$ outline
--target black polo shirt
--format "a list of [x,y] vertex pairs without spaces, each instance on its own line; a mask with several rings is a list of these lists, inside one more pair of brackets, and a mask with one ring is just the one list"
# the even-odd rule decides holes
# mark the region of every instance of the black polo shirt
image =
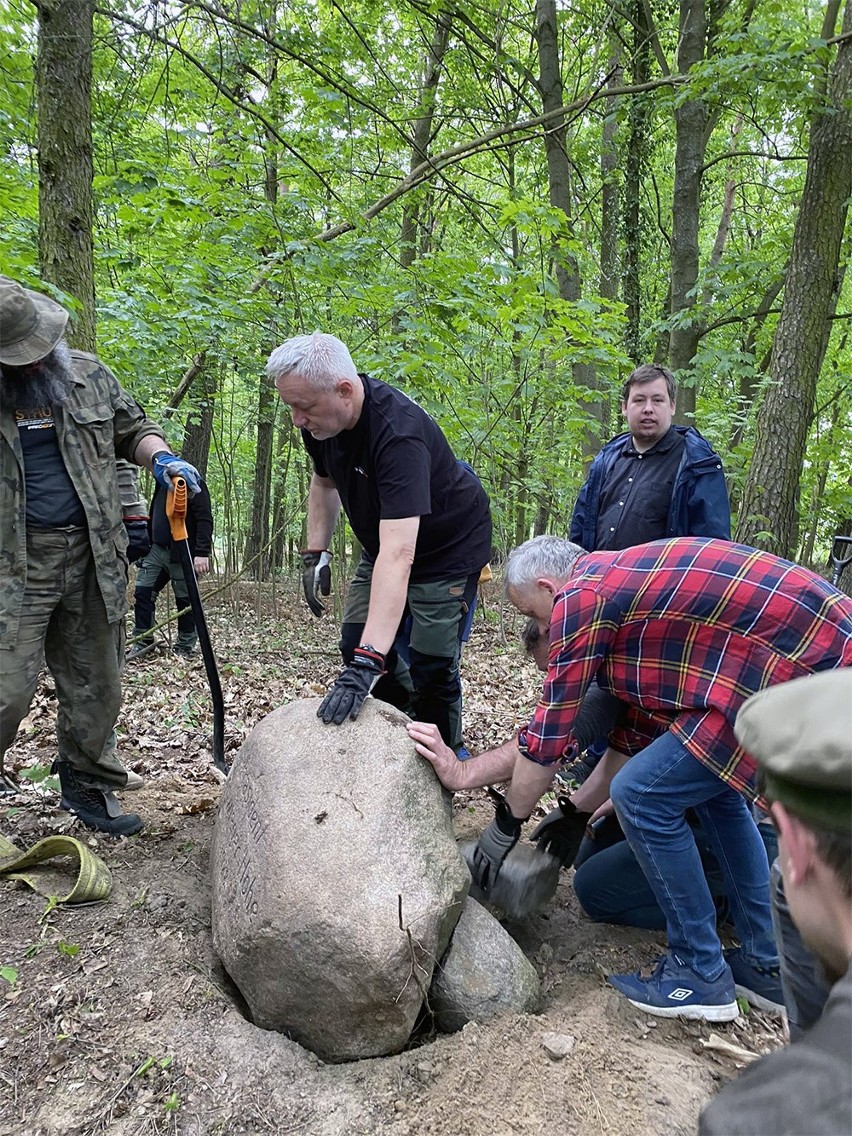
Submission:
[[640,454],[635,448],[629,435],[620,452],[615,458],[605,478],[599,501],[595,551],[619,550],[665,537],[675,480],[685,445],[684,437],[672,426],[652,448]]
[[491,556],[491,521],[488,497],[477,478],[457,461],[440,428],[427,413],[402,392],[381,381],[361,375],[366,397],[356,427],[321,441],[302,430],[303,440],[318,475],[333,480],[351,527],[368,557],[375,559],[379,550],[379,521],[419,516],[420,523],[410,581],[419,582],[463,576],[479,571]]

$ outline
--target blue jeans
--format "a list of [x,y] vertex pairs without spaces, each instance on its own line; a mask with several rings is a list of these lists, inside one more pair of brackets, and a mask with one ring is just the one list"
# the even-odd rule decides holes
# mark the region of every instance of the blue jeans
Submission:
[[611,798],[629,844],[665,918],[670,951],[708,982],[720,978],[726,967],[716,929],[716,910],[695,839],[685,817],[686,809],[693,808],[722,874],[731,916],[746,959],[755,966],[770,967],[779,965],[771,921],[768,856],[746,800],[688,752],[669,731],[625,764],[611,783]]
[[[574,862],[575,872],[573,882],[576,895],[585,913],[594,921],[653,930],[666,930],[666,920],[653,892],[615,818],[610,816],[598,830],[597,839],[584,838]],[[728,907],[722,873],[700,826],[692,824],[691,828],[701,860],[703,869],[717,912],[717,922],[727,921]],[[766,847],[769,863],[777,856],[777,838],[773,829],[758,823],[758,831]],[[776,927],[776,941],[780,943]],[[775,900],[773,893],[773,917]]]

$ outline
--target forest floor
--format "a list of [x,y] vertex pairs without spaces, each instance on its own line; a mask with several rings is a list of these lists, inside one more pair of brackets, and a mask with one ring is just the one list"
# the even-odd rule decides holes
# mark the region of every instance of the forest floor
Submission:
[[[283,1036],[255,1028],[244,1016],[238,995],[213,954],[210,926],[209,851],[221,781],[210,759],[211,708],[202,660],[183,661],[163,651],[128,666],[119,732],[122,760],[146,779],[142,790],[124,795],[125,809],[140,812],[147,824],[141,836],[117,841],[91,833],[57,808],[57,793],[22,780],[22,792],[0,800],[0,833],[23,849],[53,833],[81,836],[109,866],[115,884],[108,902],[86,906],[55,906],[20,883],[0,882],[0,1136],[217,1136],[294,1133],[300,1136],[511,1136],[549,1132],[567,1136],[678,1136],[694,1132],[700,1106],[753,1055],[781,1044],[783,1024],[754,1010],[736,1023],[714,1026],[654,1019],[634,1009],[604,983],[604,974],[647,966],[661,953],[663,935],[594,924],[580,912],[567,871],[546,914],[508,927],[542,976],[543,1001],[538,1015],[504,1016],[448,1036],[429,1036],[398,1056],[328,1066]],[[243,583],[208,599],[206,606],[226,698],[226,746],[231,756],[261,716],[294,697],[320,695],[337,670],[335,614],[313,620],[291,584],[278,592]],[[463,658],[466,739],[474,752],[506,739],[534,705],[540,679],[517,645],[520,621],[503,612],[495,591],[480,608]],[[45,678],[6,765],[17,772],[54,758],[55,697]],[[493,814],[483,793],[455,797],[458,835],[474,836]],[[546,1055],[541,1038],[552,1031],[575,1040],[568,1057],[556,1062]]]

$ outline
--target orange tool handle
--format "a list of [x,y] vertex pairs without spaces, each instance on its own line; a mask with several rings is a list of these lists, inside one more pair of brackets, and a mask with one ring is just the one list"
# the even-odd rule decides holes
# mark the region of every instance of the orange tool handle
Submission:
[[166,506],[166,513],[169,520],[171,532],[173,540],[188,540],[186,523],[188,492],[186,480],[180,476],[172,478],[172,490],[167,493]]

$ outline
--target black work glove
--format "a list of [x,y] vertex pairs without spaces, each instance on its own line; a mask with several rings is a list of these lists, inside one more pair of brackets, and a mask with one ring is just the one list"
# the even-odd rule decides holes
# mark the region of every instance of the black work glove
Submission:
[[570,867],[573,863],[587,829],[589,814],[579,812],[567,796],[561,795],[558,799],[557,808],[553,810],[539,823],[530,836],[531,841],[536,842],[540,851],[549,853],[558,859],[563,867]]
[[471,872],[474,884],[485,894],[493,887],[505,858],[518,841],[522,825],[527,818],[515,818],[504,798],[494,794],[498,799],[495,810],[495,817],[482,834],[472,854],[472,865]]
[[128,539],[127,555],[129,563],[133,563],[143,558],[150,552],[151,544],[147,517],[138,516],[124,517],[124,523]]
[[331,593],[331,574],[330,563],[333,555],[327,550],[304,550],[299,553],[304,567],[302,577],[303,589],[306,601],[312,613],[319,618],[324,612],[325,608],[318,598],[318,593],[326,597]]
[[317,711],[317,715],[326,724],[341,725],[347,718],[356,719],[366,698],[377,680],[384,672],[385,656],[368,645],[362,645],[355,649],[352,663],[343,670]]

